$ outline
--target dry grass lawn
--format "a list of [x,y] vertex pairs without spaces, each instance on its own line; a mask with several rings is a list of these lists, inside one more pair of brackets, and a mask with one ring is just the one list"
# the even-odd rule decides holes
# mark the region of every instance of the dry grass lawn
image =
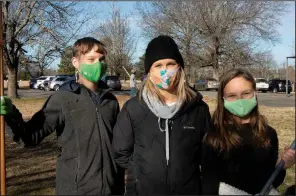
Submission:
[[[55,162],[57,154],[56,138],[55,134],[53,134],[45,139],[38,147],[29,149],[24,149],[14,143],[11,139],[7,137],[6,142],[7,176],[7,193],[10,195],[51,195],[55,194]],[[295,137],[295,108],[273,108],[262,106],[260,108],[262,113],[266,116],[269,121],[270,125],[276,129],[278,134],[281,152],[285,145],[290,145],[290,143]],[[23,99],[19,100],[14,100],[14,103],[26,119],[30,117],[41,108],[44,103],[45,99]],[[293,168],[288,170],[285,182],[281,185],[280,190],[283,193],[287,186],[290,185],[295,184],[295,168]],[[215,100],[211,100],[205,97],[205,100],[209,105],[211,113],[215,108],[216,104]],[[130,96],[117,96],[121,106]]]

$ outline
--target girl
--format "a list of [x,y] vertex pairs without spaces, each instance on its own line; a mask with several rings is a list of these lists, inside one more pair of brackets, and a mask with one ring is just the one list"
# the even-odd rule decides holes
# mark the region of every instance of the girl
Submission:
[[209,110],[207,104],[202,101],[202,96],[192,90],[186,81],[183,59],[176,44],[173,39],[167,36],[159,36],[151,41],[148,45],[145,55],[145,70],[148,75],[141,88],[138,96],[131,99],[123,106],[114,129],[113,145],[115,152],[115,159],[119,166],[127,169],[127,175],[126,194],[148,195],[159,194],[163,195],[168,194],[192,194],[196,195],[201,193],[200,170],[200,151],[203,135],[208,128],[210,117]]
[[[267,124],[266,118],[259,113],[256,92],[256,84],[251,74],[244,70],[240,69],[236,69],[225,74],[220,83],[217,108],[213,115],[211,132],[206,135],[204,140],[202,169],[203,173],[203,194],[209,195],[226,194],[258,194],[274,170],[276,165],[281,158],[285,160],[285,169],[291,167],[295,162],[295,150],[287,150],[283,157],[278,158],[278,140],[276,131]],[[278,186],[283,182],[285,175],[284,169],[277,177],[273,184],[274,188]],[[236,192],[238,189],[245,192]]]

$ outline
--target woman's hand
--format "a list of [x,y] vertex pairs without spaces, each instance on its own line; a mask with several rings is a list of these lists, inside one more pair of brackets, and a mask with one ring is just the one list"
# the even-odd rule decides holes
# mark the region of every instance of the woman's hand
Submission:
[[277,165],[281,160],[282,159],[283,159],[285,163],[284,168],[285,169],[292,167],[295,163],[295,150],[290,149],[288,145],[287,147],[286,145],[285,150],[279,157],[277,161]]

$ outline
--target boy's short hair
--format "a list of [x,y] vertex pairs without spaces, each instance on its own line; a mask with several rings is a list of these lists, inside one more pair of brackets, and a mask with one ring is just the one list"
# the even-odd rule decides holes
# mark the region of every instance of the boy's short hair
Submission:
[[89,52],[96,46],[98,47],[97,51],[95,51],[102,54],[106,54],[107,52],[105,48],[105,45],[101,42],[94,38],[90,37],[83,37],[85,38],[78,39],[74,44],[72,50],[73,57],[78,57],[78,58],[83,54],[85,54]]

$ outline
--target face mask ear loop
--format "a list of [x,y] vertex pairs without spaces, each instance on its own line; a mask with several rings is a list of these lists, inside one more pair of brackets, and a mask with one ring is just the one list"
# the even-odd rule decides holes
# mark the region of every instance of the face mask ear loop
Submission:
[[75,75],[75,79],[77,83],[79,79],[79,70],[76,70]]

